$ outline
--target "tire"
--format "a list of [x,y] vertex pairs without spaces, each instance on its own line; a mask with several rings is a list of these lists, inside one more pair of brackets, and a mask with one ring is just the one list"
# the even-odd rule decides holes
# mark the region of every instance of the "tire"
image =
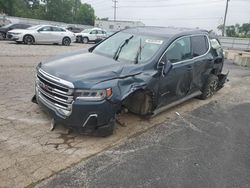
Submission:
[[63,37],[62,45],[66,46],[70,46],[71,42],[71,39],[69,37],[65,37],[64,39]]
[[209,76],[207,81],[203,88],[202,94],[198,97],[203,100],[204,100],[208,98],[211,98],[215,93],[218,89],[218,76],[214,75],[215,74],[210,74],[210,76]]
[[23,39],[24,44],[30,45],[34,44],[35,41],[33,36],[31,35],[25,35]]
[[6,34],[4,33],[0,33],[0,40],[2,40],[6,39]]
[[89,40],[87,37],[84,37],[82,40],[82,41],[84,44],[88,44]]

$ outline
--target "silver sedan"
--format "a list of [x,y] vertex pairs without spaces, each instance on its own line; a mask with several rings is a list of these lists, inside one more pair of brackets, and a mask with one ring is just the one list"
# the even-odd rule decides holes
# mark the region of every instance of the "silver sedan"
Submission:
[[75,42],[76,36],[75,38],[75,34],[68,30],[60,27],[48,25],[36,25],[38,26],[34,26],[27,29],[16,29],[12,30],[7,33],[7,38],[16,41],[17,43],[32,44],[61,44],[66,46],[70,46],[71,42]]

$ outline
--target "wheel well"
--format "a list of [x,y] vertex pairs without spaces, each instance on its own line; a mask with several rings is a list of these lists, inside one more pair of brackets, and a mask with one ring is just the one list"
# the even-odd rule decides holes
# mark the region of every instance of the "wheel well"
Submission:
[[31,35],[31,34],[27,34],[23,36],[23,40],[24,42],[24,38],[27,36],[31,36],[33,39],[35,43],[35,39],[34,36]]
[[70,37],[66,36],[63,38],[63,40],[66,39],[66,38],[71,40]]
[[122,101],[122,106],[126,108],[131,112],[140,115],[148,115],[153,113],[153,111],[155,108],[154,96],[152,92],[148,90],[146,90],[140,89],[142,90],[138,90],[132,93]]

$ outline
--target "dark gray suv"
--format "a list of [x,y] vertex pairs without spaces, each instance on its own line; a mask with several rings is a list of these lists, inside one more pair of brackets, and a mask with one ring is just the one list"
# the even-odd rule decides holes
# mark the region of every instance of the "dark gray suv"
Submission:
[[102,136],[106,136],[113,133],[116,115],[126,108],[131,112],[141,115],[150,115],[155,114],[172,106],[194,97],[205,99],[212,96],[218,89],[222,88],[228,75],[222,74],[223,63],[224,59],[222,50],[219,42],[216,38],[210,37],[208,32],[203,30],[196,30],[169,28],[152,27],[138,27],[124,30],[114,34],[100,43],[90,48],[88,51],[84,50],[56,57],[41,63],[37,66],[36,91],[33,101],[37,103],[52,115],[53,124],[60,123],[70,127],[76,127],[80,130],[87,133],[93,133]]

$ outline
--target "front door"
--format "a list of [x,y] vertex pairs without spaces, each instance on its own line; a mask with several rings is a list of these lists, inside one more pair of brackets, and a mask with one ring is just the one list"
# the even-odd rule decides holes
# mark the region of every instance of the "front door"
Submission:
[[52,27],[48,26],[44,26],[43,28],[39,29],[37,34],[36,41],[38,42],[45,43],[54,42],[55,40],[53,36],[53,32]]
[[95,41],[97,38],[97,30],[94,30],[90,32],[89,39],[91,41]]
[[194,66],[192,58],[191,44],[190,37],[183,37],[178,39],[171,44],[164,55],[161,61],[167,63],[172,63],[172,68],[166,75],[162,75],[160,79],[160,83],[158,95],[159,102],[159,106],[167,105],[186,96],[190,93],[191,85],[193,78],[193,66]]

